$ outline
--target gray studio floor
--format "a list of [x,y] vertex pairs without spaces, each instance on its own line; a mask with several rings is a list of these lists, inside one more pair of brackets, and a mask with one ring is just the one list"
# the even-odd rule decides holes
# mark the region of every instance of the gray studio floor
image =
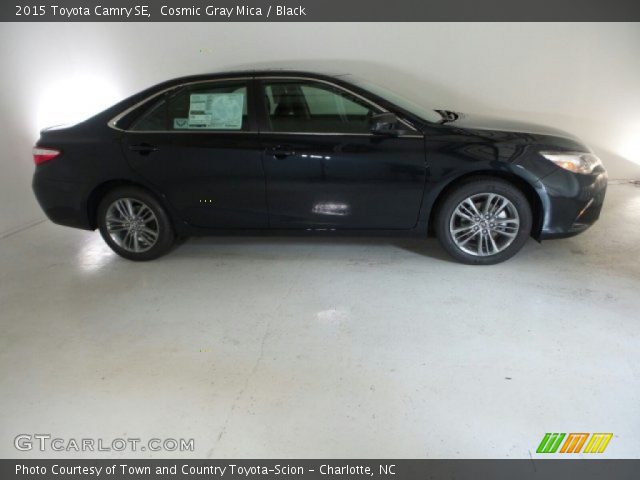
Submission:
[[[0,439],[11,439],[19,433],[45,433],[68,438],[166,437],[195,439],[195,452],[166,456],[219,457],[533,457],[544,432],[614,432],[605,457],[637,457],[640,447],[640,225],[640,188],[627,183],[611,186],[601,220],[589,232],[571,239],[528,244],[516,258],[495,267],[469,267],[449,262],[435,240],[260,238],[209,238],[189,240],[166,257],[151,263],[132,263],[114,256],[97,233],[68,229],[44,222],[0,240]],[[19,454],[8,440],[0,443],[0,457],[39,456],[38,452]]]

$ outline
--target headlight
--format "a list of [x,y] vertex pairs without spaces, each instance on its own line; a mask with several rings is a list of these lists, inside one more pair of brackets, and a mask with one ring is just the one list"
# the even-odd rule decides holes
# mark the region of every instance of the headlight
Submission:
[[565,169],[576,173],[587,174],[591,173],[597,166],[602,165],[601,160],[594,154],[582,152],[568,152],[547,151],[539,153],[544,157],[554,163],[558,166]]

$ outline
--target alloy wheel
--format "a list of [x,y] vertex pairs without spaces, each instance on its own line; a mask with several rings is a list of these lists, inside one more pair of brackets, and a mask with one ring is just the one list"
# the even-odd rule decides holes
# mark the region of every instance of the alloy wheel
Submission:
[[471,255],[484,257],[498,254],[510,246],[518,234],[520,226],[520,219],[515,205],[508,198],[496,193],[480,193],[469,196],[459,203],[451,216],[449,224],[449,231],[454,242],[459,249]]
[[128,252],[141,253],[149,250],[157,243],[160,233],[158,220],[154,212],[147,204],[140,200],[132,198],[120,198],[111,203],[106,212],[106,229],[111,239],[119,246]]

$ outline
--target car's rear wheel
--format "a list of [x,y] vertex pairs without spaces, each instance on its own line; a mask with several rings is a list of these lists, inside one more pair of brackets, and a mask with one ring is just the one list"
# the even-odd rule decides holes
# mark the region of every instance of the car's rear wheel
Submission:
[[438,209],[435,224],[438,239],[447,252],[456,259],[464,263],[485,265],[498,263],[507,260],[520,250],[526,242],[531,232],[532,216],[530,205],[521,191],[513,185],[503,180],[488,177],[469,181],[461,184],[448,193]]
[[142,261],[155,259],[169,251],[174,242],[175,237],[170,220],[166,211],[153,195],[142,189],[134,187],[122,187],[114,190],[106,194],[99,205],[97,215],[98,224],[102,237],[114,252],[123,257],[131,260]]

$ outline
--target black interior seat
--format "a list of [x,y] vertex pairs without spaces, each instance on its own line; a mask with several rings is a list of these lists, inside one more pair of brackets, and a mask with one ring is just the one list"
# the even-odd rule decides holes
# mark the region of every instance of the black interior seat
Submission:
[[276,105],[273,115],[273,117],[294,117],[300,119],[306,119],[310,118],[309,110],[302,91],[294,86],[280,85],[274,85],[272,89],[274,101]]

